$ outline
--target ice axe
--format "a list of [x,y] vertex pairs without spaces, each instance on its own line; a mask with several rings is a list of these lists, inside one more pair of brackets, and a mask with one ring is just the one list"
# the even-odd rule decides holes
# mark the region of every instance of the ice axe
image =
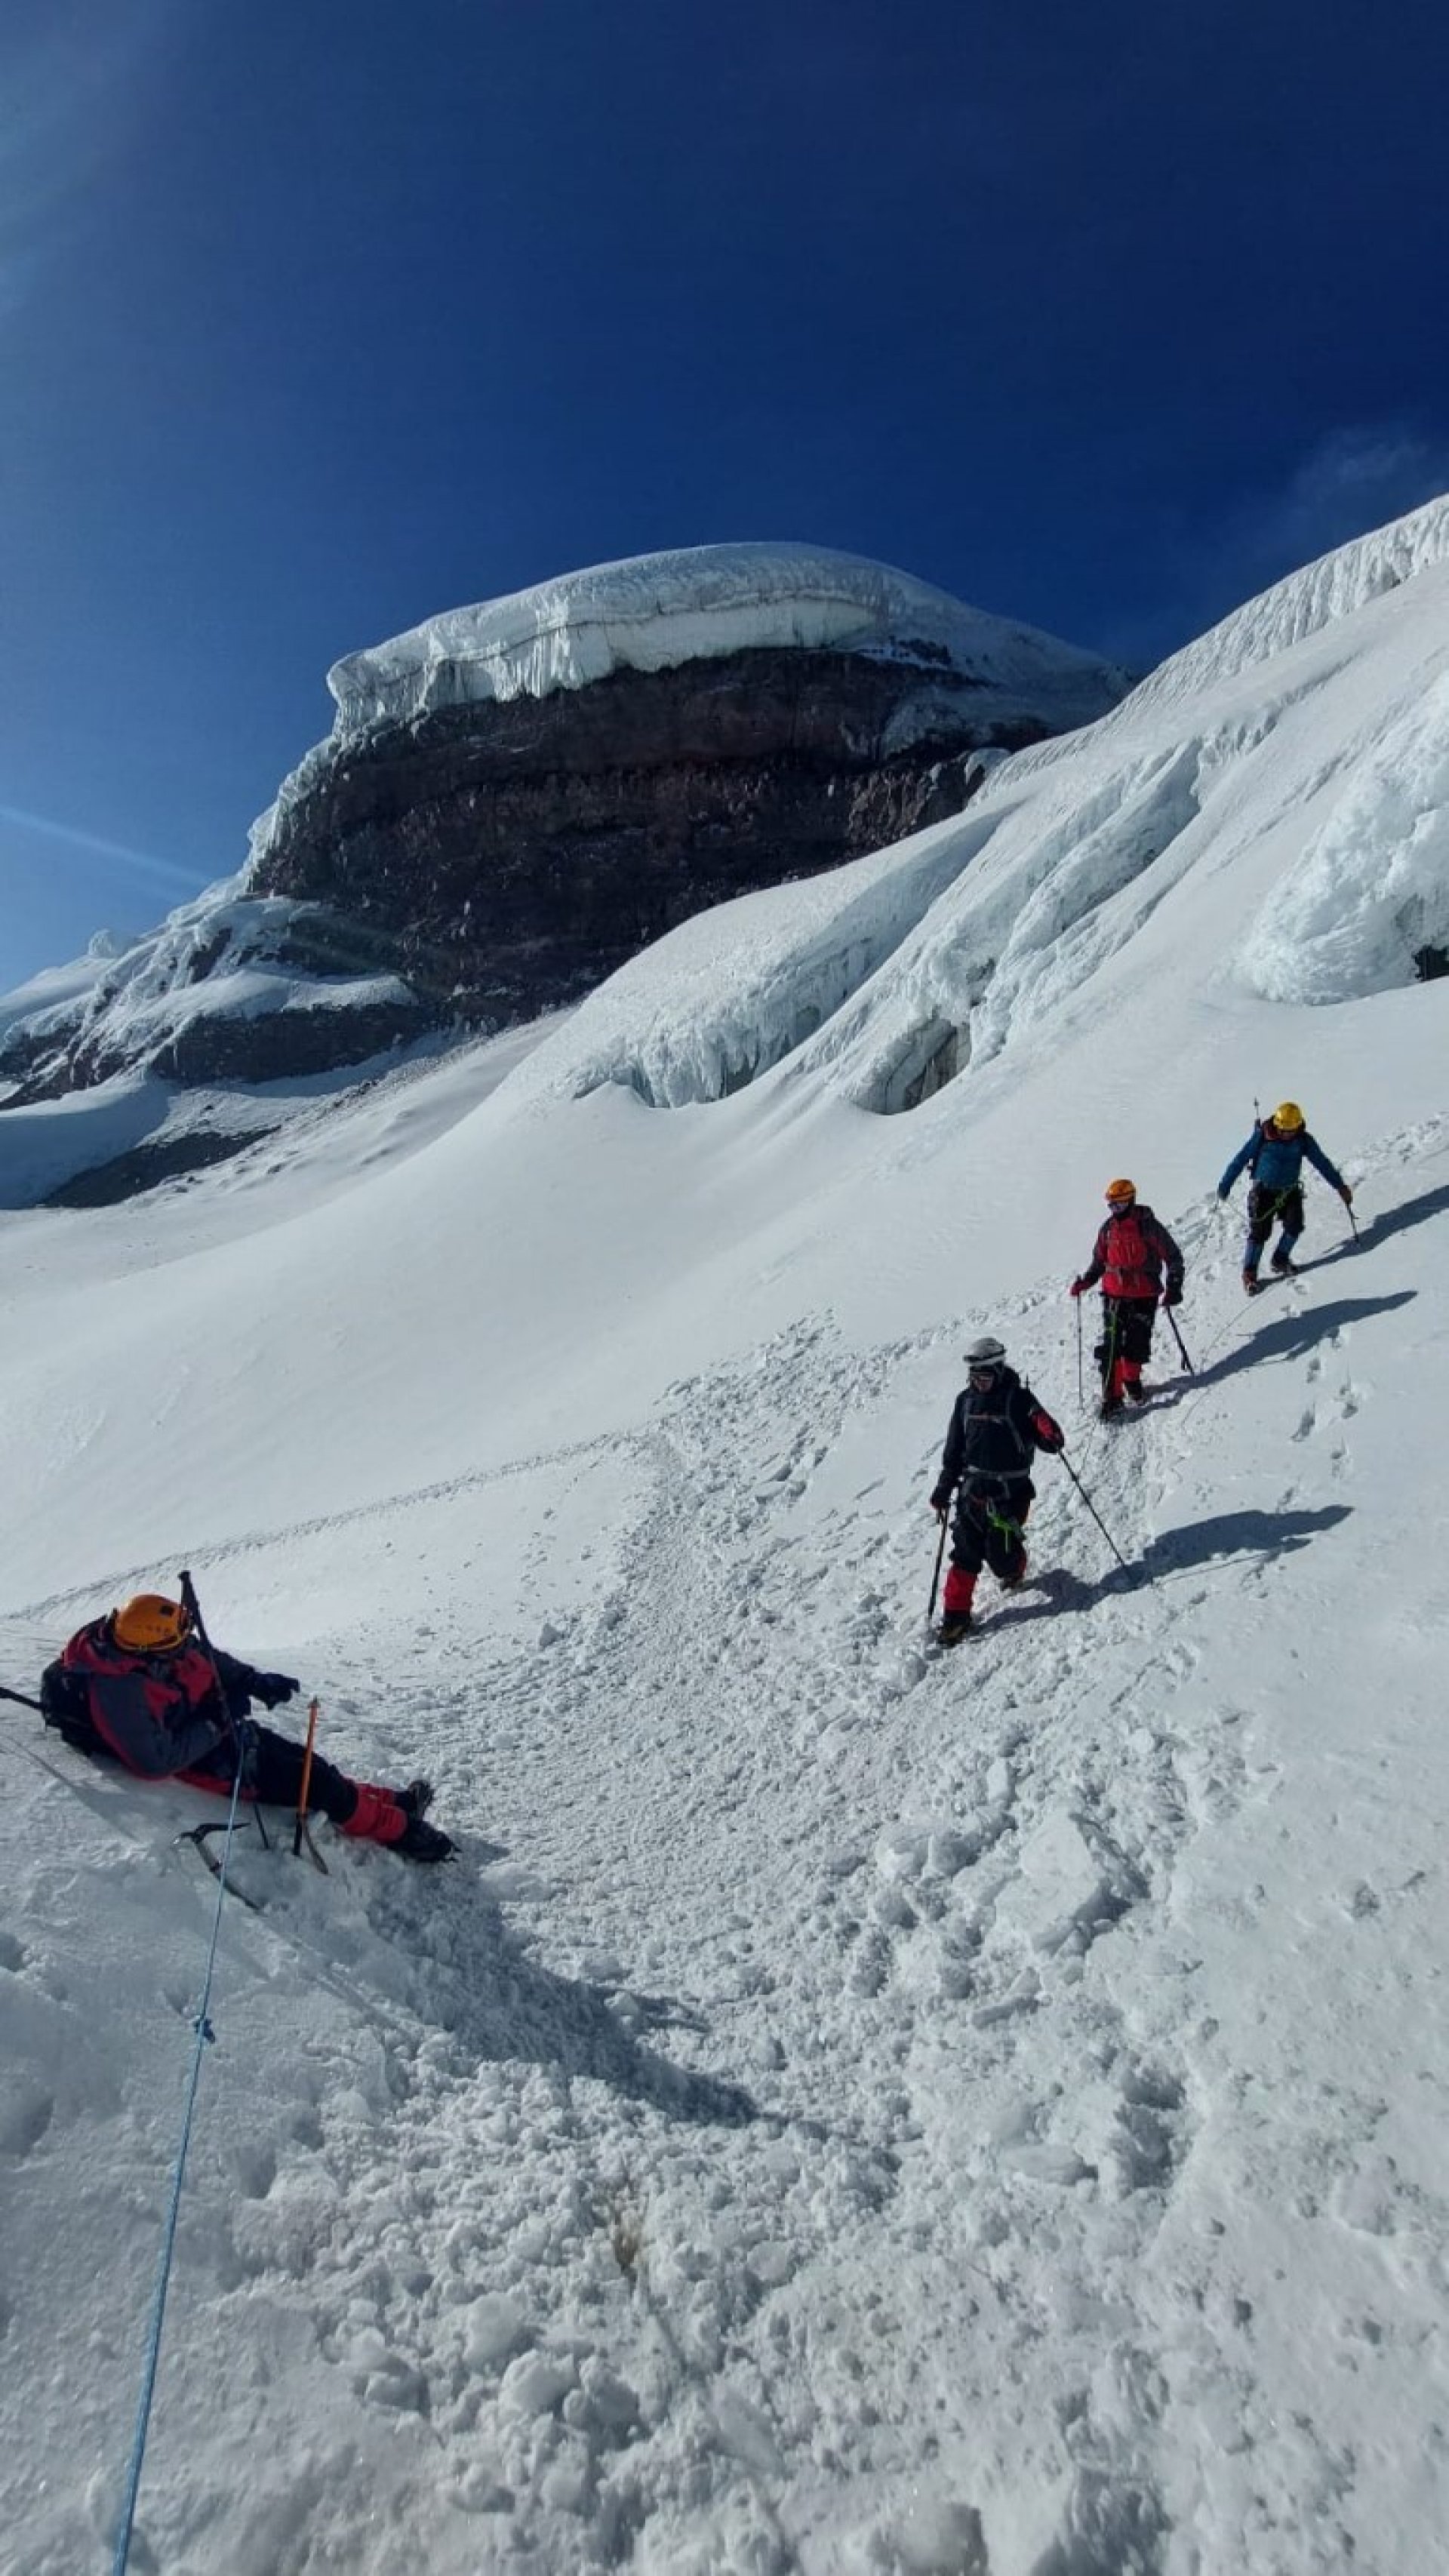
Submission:
[[1165,1305],[1164,1310],[1185,1369],[1190,1374],[1195,1374],[1194,1366],[1190,1359],[1177,1324],[1173,1308],[1169,1305]]
[[304,1846],[315,1867],[323,1874],[328,1874],[328,1864],[316,1847],[311,1835],[307,1814],[314,1746],[319,1714],[319,1701],[314,1697],[309,1701],[308,1726],[295,1819],[293,1846],[294,1856],[300,1857]]
[[[214,1682],[220,1704],[229,1714],[229,1703],[214,1649],[208,1635],[190,1571],[181,1570],[178,1579],[182,1603],[202,1649],[211,1665]],[[259,1808],[253,1801],[250,1820],[256,1827],[263,1849],[270,1849],[270,1840]],[[246,1760],[239,1726],[234,1736],[238,1774],[245,1780]]]

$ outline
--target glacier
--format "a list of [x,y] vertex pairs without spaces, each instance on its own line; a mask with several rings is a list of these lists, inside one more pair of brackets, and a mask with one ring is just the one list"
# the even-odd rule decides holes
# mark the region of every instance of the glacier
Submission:
[[1118,978],[1160,956],[1162,972],[1178,978],[1215,872],[1241,864],[1241,920],[1214,960],[1225,990],[1321,1006],[1415,980],[1417,954],[1449,943],[1449,772],[1444,751],[1449,653],[1449,501],[1440,500],[1290,577],[1164,665],[1099,722],[998,761],[965,814],[838,871],[813,895],[785,886],[686,923],[614,976],[534,1058],[526,1080],[575,1096],[618,1081],[656,1107],[708,1102],[789,1059],[863,1109],[899,1111],[1063,1017],[1114,1009]]

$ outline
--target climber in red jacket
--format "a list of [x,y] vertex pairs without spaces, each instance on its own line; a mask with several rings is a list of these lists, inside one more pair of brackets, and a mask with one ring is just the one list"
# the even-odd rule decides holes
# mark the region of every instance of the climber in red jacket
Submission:
[[1071,1283],[1069,1294],[1076,1299],[1101,1280],[1103,1289],[1103,1337],[1093,1350],[1102,1372],[1101,1414],[1105,1419],[1121,1412],[1126,1396],[1143,1403],[1142,1367],[1150,1355],[1154,1319],[1158,1302],[1171,1306],[1181,1303],[1185,1262],[1177,1244],[1149,1207],[1138,1201],[1132,1180],[1118,1177],[1107,1184],[1106,1197],[1109,1213],[1098,1233],[1090,1265]]
[[[261,1672],[224,1653],[211,1651],[197,1638],[188,1608],[163,1596],[142,1594],[77,1632],[41,1678],[42,1712],[74,1748],[97,1760],[112,1759],[144,1779],[178,1778],[203,1790],[229,1794],[240,1767],[245,1796],[259,1803],[296,1807],[302,1778],[304,1747],[249,1718],[253,1699],[270,1709],[296,1695],[300,1683],[286,1674]],[[455,1849],[449,1837],[423,1820],[433,1792],[425,1779],[397,1791],[354,1780],[313,1754],[308,1799],[346,1835],[379,1842],[418,1862],[446,1861]]]

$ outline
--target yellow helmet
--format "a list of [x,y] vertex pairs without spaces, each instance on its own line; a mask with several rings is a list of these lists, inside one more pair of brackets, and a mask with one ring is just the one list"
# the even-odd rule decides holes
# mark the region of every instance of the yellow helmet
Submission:
[[1278,1105],[1272,1114],[1272,1122],[1282,1133],[1295,1133],[1305,1127],[1306,1122],[1303,1110],[1295,1101],[1284,1101]]
[[1128,1178],[1115,1178],[1107,1185],[1105,1196],[1108,1204],[1126,1204],[1135,1198],[1135,1184]]
[[186,1643],[191,1631],[191,1619],[185,1607],[163,1596],[144,1594],[134,1597],[112,1615],[112,1627],[115,1640],[125,1651],[152,1654],[175,1652]]

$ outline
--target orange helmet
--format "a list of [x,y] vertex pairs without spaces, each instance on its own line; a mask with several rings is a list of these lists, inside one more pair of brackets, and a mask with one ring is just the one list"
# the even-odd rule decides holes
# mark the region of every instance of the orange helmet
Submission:
[[144,1594],[134,1597],[112,1615],[112,1630],[117,1643],[127,1651],[150,1654],[163,1654],[178,1651],[187,1641],[191,1632],[191,1619],[186,1607],[163,1596]]
[[1115,1178],[1107,1185],[1105,1196],[1108,1203],[1115,1205],[1124,1205],[1132,1201],[1136,1195],[1134,1182],[1127,1178]]

